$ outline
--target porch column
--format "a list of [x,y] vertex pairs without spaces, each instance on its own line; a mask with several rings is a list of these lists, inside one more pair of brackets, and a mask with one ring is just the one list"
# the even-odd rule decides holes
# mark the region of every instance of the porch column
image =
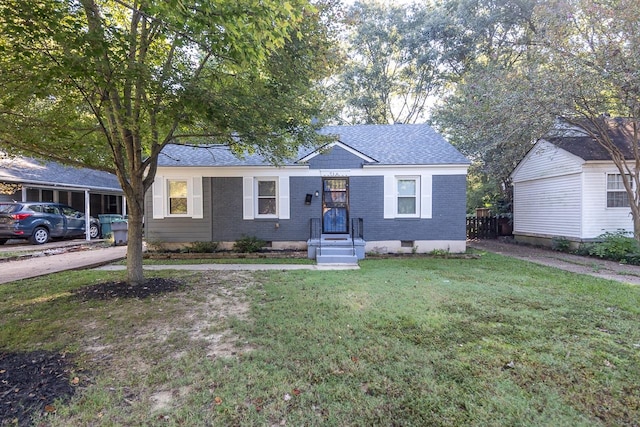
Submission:
[[85,239],[90,242],[90,194],[88,189],[86,189],[85,192]]

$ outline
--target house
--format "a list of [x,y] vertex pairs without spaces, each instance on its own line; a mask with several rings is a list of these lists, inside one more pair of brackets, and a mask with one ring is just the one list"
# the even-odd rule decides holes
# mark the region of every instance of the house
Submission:
[[466,173],[470,162],[429,125],[390,125],[326,126],[320,133],[334,136],[334,141],[319,148],[301,148],[297,156],[275,167],[256,154],[237,157],[225,146],[194,147],[170,144],[160,154],[155,181],[146,199],[147,218],[145,232],[149,240],[178,244],[197,241],[215,241],[228,248],[245,235],[265,240],[273,249],[308,249],[311,258],[340,253],[361,259],[366,252],[429,252],[435,249],[463,253],[466,249],[465,215],[466,205]]
[[[633,223],[628,198],[623,185],[622,176],[605,149],[581,129],[564,124],[557,124],[558,128],[544,138],[538,140],[511,174],[513,189],[513,233],[516,241],[550,246],[555,238],[566,239],[575,246],[583,242],[593,241],[606,232],[633,231]],[[627,159],[633,159],[631,148],[632,138],[622,123],[610,129],[610,138]]]
[[67,166],[54,162],[37,160],[32,158],[17,156],[11,156],[0,152],[0,202],[15,201],[35,201],[64,203],[82,212],[88,212],[95,217],[99,214],[124,214],[126,208],[122,190],[115,175],[105,172],[90,169]]

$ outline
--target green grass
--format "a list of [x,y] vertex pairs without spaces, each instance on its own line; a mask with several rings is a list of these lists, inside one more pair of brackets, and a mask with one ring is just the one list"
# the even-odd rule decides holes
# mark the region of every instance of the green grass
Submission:
[[[359,271],[216,272],[198,273],[161,272],[157,274],[181,278],[190,285],[184,291],[151,299],[79,302],[68,293],[74,289],[101,280],[114,280],[113,272],[70,272],[0,287],[0,340],[7,350],[24,351],[41,348],[72,352],[82,377],[81,390],[71,403],[60,407],[56,416],[43,419],[48,425],[185,425],[306,425],[501,426],[506,425],[601,426],[638,425],[640,406],[640,288],[552,269],[487,253],[477,260],[408,258],[364,260]],[[225,312],[244,303],[251,309],[247,312]],[[169,402],[157,404],[161,395]],[[107,347],[99,352],[91,347]]]

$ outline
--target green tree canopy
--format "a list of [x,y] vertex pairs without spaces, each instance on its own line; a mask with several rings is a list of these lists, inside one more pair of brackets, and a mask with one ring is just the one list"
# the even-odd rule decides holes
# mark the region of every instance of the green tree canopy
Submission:
[[31,2],[5,0],[0,6],[0,145],[9,152],[34,154],[64,162],[114,172],[118,177],[128,202],[129,224],[128,277],[131,283],[142,283],[142,220],[144,195],[154,181],[158,154],[167,143],[227,143],[237,152],[256,150],[274,160],[282,158],[298,145],[309,142],[314,136],[312,118],[322,118],[323,98],[317,82],[326,77],[333,64],[332,44],[326,18],[331,11],[331,3],[312,4],[305,0],[226,0],[208,1],[170,0],[40,0]]

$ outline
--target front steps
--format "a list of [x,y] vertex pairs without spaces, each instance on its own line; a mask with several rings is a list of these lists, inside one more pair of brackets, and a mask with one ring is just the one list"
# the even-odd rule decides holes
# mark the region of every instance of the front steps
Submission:
[[323,234],[320,239],[310,239],[308,242],[308,259],[315,259],[318,265],[336,264],[345,265],[357,265],[359,259],[364,259],[364,241],[361,239],[352,240],[348,234],[342,235],[329,234],[327,235]]

